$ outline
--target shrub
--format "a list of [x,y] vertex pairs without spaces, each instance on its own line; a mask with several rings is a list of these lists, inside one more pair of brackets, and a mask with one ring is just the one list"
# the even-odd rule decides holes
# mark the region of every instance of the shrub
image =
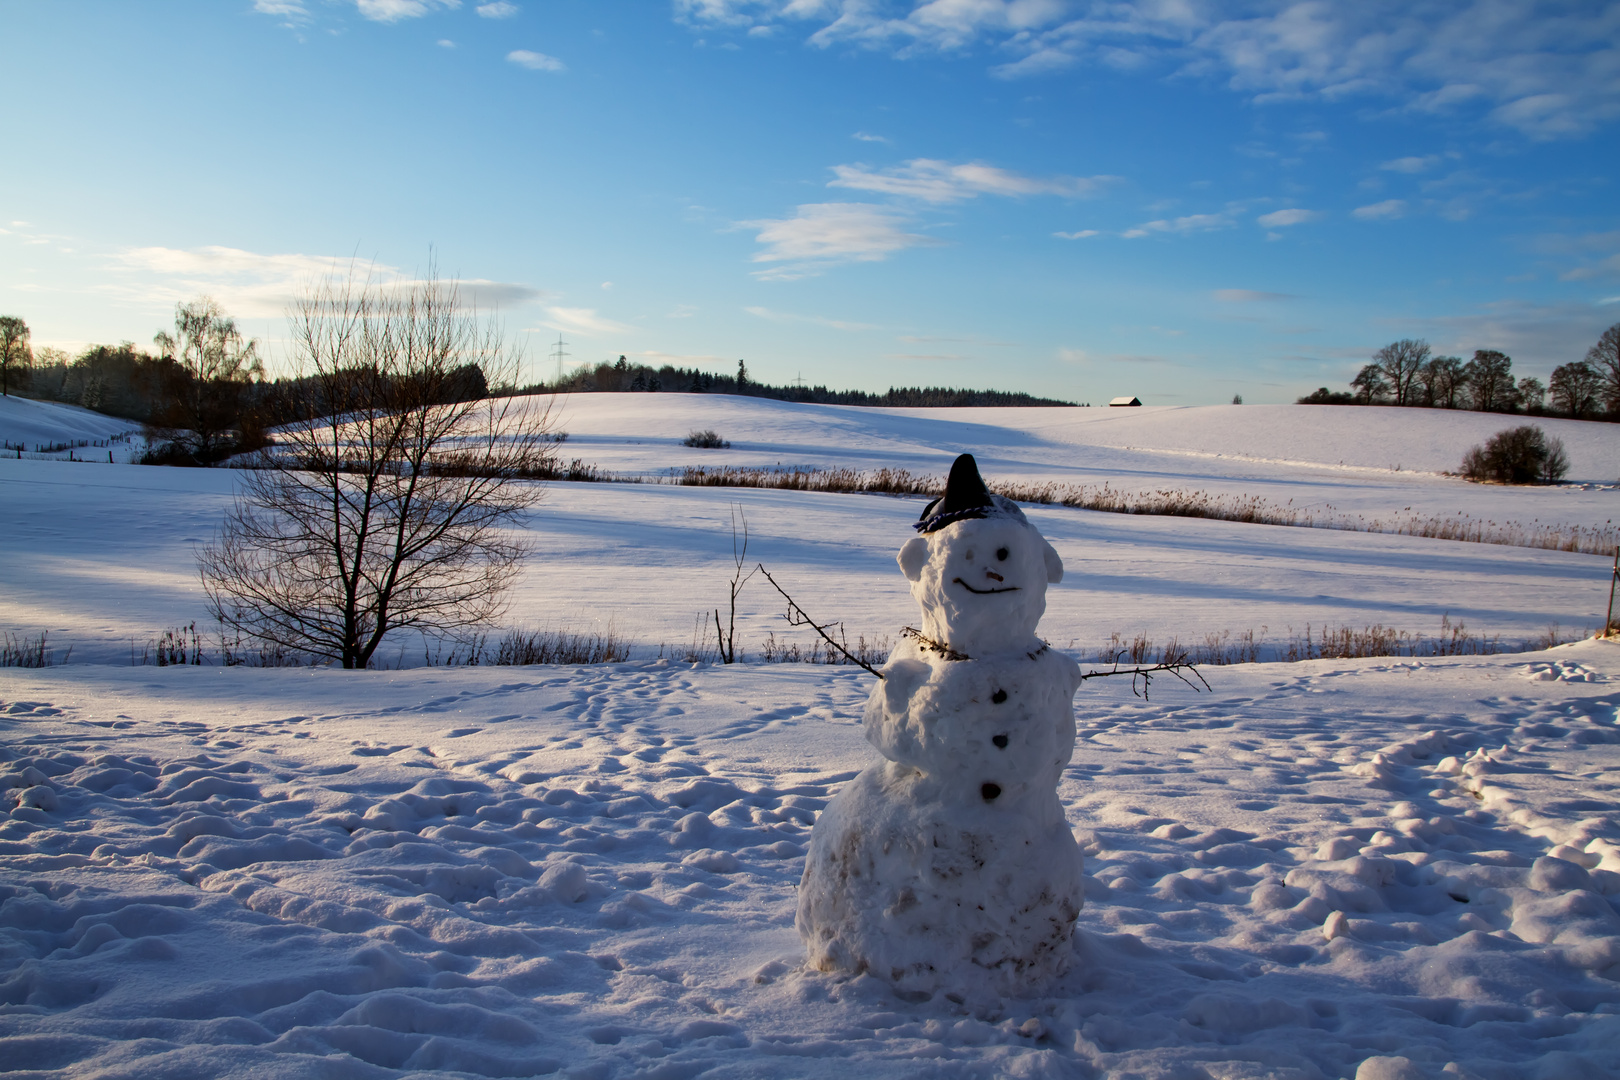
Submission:
[[1560,439],[1547,437],[1539,427],[1523,425],[1497,433],[1483,445],[1469,449],[1460,469],[1464,477],[1477,482],[1485,481],[1512,484],[1557,483],[1568,471],[1568,459]]
[[698,448],[730,448],[731,444],[712,429],[692,430],[683,441],[684,446]]
[[1335,392],[1326,387],[1322,387],[1317,390],[1298,399],[1298,404],[1322,404],[1347,405],[1356,403],[1356,399],[1352,394],[1345,392]]

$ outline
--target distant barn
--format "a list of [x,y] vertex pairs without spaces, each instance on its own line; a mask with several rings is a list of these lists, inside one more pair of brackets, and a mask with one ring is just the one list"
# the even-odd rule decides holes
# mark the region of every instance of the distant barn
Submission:
[[1139,406],[1143,405],[1140,399],[1134,396],[1114,397],[1109,403],[1110,407],[1118,407]]

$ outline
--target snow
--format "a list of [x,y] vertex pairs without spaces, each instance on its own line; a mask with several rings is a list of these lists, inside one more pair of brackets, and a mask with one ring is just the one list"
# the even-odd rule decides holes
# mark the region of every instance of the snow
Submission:
[[[876,758],[860,723],[874,679],[856,667],[689,664],[653,656],[726,596],[732,503],[748,513],[751,549],[815,616],[890,635],[916,614],[894,557],[922,503],[907,498],[557,483],[523,527],[539,546],[510,619],[586,630],[610,622],[638,643],[637,660],[601,667],[310,669],[128,666],[130,646],[203,615],[191,547],[208,539],[234,489],[230,472],[0,460],[8,555],[0,564],[0,626],[75,647],[70,665],[0,675],[0,1071],[57,1077],[409,1076],[725,1077],[1576,1078],[1620,1076],[1620,642],[1589,640],[1532,654],[1206,667],[1210,693],[1158,681],[1145,701],[1121,679],[1088,680],[1074,702],[1078,741],[1057,796],[1086,864],[1070,972],[1032,995],[966,1001],[897,991],[880,979],[811,971],[793,924],[806,848],[817,814]],[[1040,628],[1057,649],[1090,649],[1114,632],[1192,639],[1226,629],[1376,622],[1433,633],[1442,613],[1511,638],[1601,620],[1610,564],[1601,556],[1393,536],[1025,507],[1065,563]],[[1140,475],[1177,486],[1293,489],[1304,499],[1397,510],[1419,498],[1486,517],[1601,522],[1612,515],[1613,490],[1489,490],[1414,471],[1424,441],[1477,440],[1505,418],[1432,414],[1435,424],[1481,423],[1479,431],[1427,430],[1431,413],[1375,433],[1403,471],[1234,427],[1229,442],[1192,442],[1196,410],[1131,410],[1130,424],[1168,415],[1161,450],[1060,442],[1010,410],[822,411],[670,395],[569,401],[567,452],[615,468],[661,468],[687,460],[915,466],[941,475],[958,448],[978,452],[987,477]],[[741,597],[738,641],[749,648],[781,620],[774,593]],[[1564,434],[1585,480],[1614,480],[1613,442],[1588,451]],[[677,446],[690,427],[715,427],[735,444],[729,456]],[[1376,417],[1381,410],[1297,409],[1305,417]]]
[[[0,398],[0,443],[7,448],[6,453],[15,458],[19,451],[24,458],[69,460],[70,453],[76,460],[98,460],[111,450],[119,462],[128,463],[145,445],[133,441],[140,428],[138,423],[66,404],[7,395]],[[67,443],[64,449],[43,451]]]

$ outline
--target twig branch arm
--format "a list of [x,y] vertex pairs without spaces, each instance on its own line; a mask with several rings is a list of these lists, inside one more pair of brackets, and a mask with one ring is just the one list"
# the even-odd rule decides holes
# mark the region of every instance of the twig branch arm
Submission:
[[[1093,671],[1082,674],[1081,680],[1119,675],[1132,675],[1132,694],[1137,694],[1146,700],[1153,675],[1160,673],[1169,673],[1183,682],[1196,692],[1200,692],[1198,683],[1205,690],[1212,689],[1194,664],[1181,662],[1158,664],[1146,667],[1138,666],[1127,668],[1114,667],[1110,670]],[[1196,685],[1182,673],[1189,672],[1199,681]],[[1141,690],[1137,689],[1137,679],[1141,679]]]
[[756,568],[788,602],[788,609],[784,617],[792,626],[808,625],[826,642],[845,656],[849,661],[881,679],[885,678],[882,672],[853,654],[841,643],[828,634],[822,624],[816,623],[774,579],[761,562]]

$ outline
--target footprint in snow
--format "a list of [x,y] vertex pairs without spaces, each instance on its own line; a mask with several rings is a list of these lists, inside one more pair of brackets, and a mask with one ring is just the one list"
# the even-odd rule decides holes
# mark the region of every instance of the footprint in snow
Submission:
[[1605,676],[1581,664],[1568,661],[1531,663],[1519,669],[1520,675],[1532,681],[1547,682],[1553,681],[1586,683],[1607,681]]

